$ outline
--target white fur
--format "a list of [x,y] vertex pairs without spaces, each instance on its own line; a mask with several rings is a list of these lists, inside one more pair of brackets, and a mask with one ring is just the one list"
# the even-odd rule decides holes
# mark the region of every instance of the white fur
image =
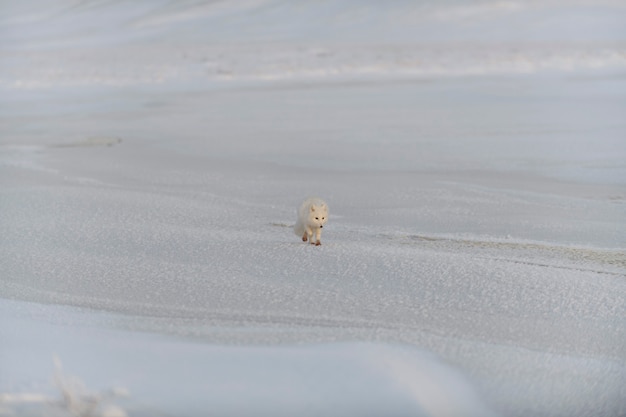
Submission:
[[[308,198],[302,203],[297,211],[297,221],[294,227],[295,234],[301,237],[303,241],[310,241],[311,244],[320,245],[321,234],[321,230],[328,218],[328,205],[322,200],[318,198]],[[315,240],[313,240],[313,233],[315,233]]]

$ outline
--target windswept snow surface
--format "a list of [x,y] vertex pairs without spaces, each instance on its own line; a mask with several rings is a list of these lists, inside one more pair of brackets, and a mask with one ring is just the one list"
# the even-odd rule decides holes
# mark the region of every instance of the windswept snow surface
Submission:
[[[0,416],[517,416],[625,416],[626,406],[626,7],[622,1],[306,1],[250,0],[228,1],[32,1],[0,4]],[[298,203],[312,194],[327,200],[331,214],[318,248],[302,242],[291,231]]]

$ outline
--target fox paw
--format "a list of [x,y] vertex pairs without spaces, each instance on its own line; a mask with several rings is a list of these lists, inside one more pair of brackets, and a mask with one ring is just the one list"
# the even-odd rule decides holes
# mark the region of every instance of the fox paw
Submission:
[[303,242],[307,242],[308,239],[307,236],[303,236],[302,239]]
[[320,246],[321,244],[320,240],[319,242],[318,240],[315,244],[316,246]]

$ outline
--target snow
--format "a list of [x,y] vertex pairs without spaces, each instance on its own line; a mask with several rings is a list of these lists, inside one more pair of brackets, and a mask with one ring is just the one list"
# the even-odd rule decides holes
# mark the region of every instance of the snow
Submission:
[[[81,377],[99,380],[113,380],[125,376],[125,383],[134,385],[127,399],[118,394],[116,402],[131,414],[146,415],[153,409],[163,414],[203,415],[207,410],[217,415],[357,415],[377,415],[389,413],[396,415],[489,415],[465,377],[433,355],[408,346],[356,342],[299,346],[231,346],[191,343],[167,337],[102,329],[103,323],[128,319],[107,313],[96,313],[64,307],[53,307],[54,320],[10,317],[16,307],[38,316],[37,306],[3,302],[4,321],[13,329],[10,334],[16,349],[37,334],[46,336],[46,347],[28,345],[41,358],[29,367],[19,364],[8,364],[5,370],[27,376],[41,384],[39,368],[50,369],[46,353],[52,350],[60,357],[68,357],[81,372]],[[79,387],[66,390],[76,397],[103,397],[102,393],[90,393],[81,383],[74,380],[73,386]],[[22,397],[23,407],[42,400]],[[98,391],[109,392],[111,387],[97,387]],[[148,406],[136,398],[150,398]],[[48,400],[48,410],[54,410],[54,403]]]
[[[626,161],[624,5],[617,1],[434,2],[306,1],[67,2],[18,2],[1,6],[0,27],[0,416],[308,415],[487,416],[623,416],[626,412]],[[304,244],[292,232],[297,204],[314,194],[328,202],[331,214],[320,247]]]

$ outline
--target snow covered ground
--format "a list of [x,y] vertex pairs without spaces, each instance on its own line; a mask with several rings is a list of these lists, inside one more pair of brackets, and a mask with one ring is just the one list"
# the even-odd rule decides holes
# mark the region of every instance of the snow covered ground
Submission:
[[[622,1],[312,1],[283,2],[279,0],[90,2],[33,0],[0,4],[0,416],[491,416],[624,416],[626,412],[626,9]],[[303,243],[291,231],[297,205],[311,194],[325,198],[331,213],[319,248]]]

